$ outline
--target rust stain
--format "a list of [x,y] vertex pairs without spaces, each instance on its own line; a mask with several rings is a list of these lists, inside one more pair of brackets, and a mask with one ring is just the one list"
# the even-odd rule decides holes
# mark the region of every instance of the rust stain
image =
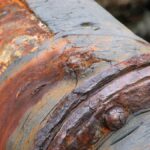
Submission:
[[[0,0],[0,74],[4,73],[11,64],[19,58],[21,59],[25,56],[31,56],[30,53],[36,52],[37,56],[32,56],[29,62],[22,63],[9,70],[12,71],[8,79],[3,81],[0,86],[0,134],[0,149],[5,149],[6,143],[11,134],[17,127],[19,121],[26,111],[42,99],[43,96],[58,82],[63,79],[76,79],[78,81],[93,64],[103,61],[108,61],[97,57],[93,52],[103,48],[91,45],[86,47],[78,47],[70,46],[70,43],[74,43],[79,36],[74,36],[73,40],[67,37],[51,42],[51,45],[46,49],[43,48],[38,54],[37,49],[46,41],[51,41],[54,35],[50,31],[49,29],[36,18],[22,1],[18,0]],[[62,146],[65,148],[71,146],[87,146],[86,148],[93,146],[90,142],[95,138],[99,138],[99,131],[105,136],[111,132],[108,128],[99,129],[98,136],[96,134],[97,128],[93,128],[97,125],[101,127],[98,122],[95,113],[95,108],[89,107],[86,103],[83,109],[83,105],[77,106],[84,100],[87,101],[85,97],[83,99],[78,92],[72,94],[70,99],[68,97],[57,106],[54,118],[62,122],[59,112],[63,107],[65,112],[62,111],[66,115],[63,119],[65,125],[64,130],[55,133],[51,135],[50,133],[44,133],[43,137],[38,137],[37,141],[43,144],[42,140],[46,137],[46,142],[51,142],[48,148],[53,150],[53,146],[58,148]],[[143,56],[141,60],[131,59],[130,61],[124,62],[117,68],[118,70],[107,70],[103,75],[106,81],[99,84],[100,85],[92,86],[96,89],[90,89],[90,85],[97,83],[97,78],[91,80],[85,84],[86,89],[91,90],[89,92],[81,94],[88,96],[100,86],[109,82],[108,77],[113,77],[109,74],[111,71],[116,73],[113,78],[117,77],[119,69],[126,70],[122,73],[127,73],[129,66],[130,71],[141,66],[144,57],[147,64],[149,60],[149,56]],[[71,116],[78,108],[79,112],[74,116],[77,117],[81,117],[73,125],[74,117],[70,117],[72,120],[68,123],[66,112]],[[58,125],[51,122],[51,117],[46,125],[51,124],[55,129],[59,130]],[[68,132],[68,124],[73,126],[68,135],[63,138],[63,134]],[[47,135],[50,136],[56,135],[52,143],[47,137]],[[103,40],[104,44],[109,43],[107,40],[111,40],[107,38]],[[90,121],[88,120],[94,114],[94,120]],[[75,130],[81,131],[76,137]],[[95,102],[93,105],[97,104],[96,108],[99,106],[95,98]],[[78,123],[82,125],[83,130],[77,125]],[[98,39],[95,43],[101,43]],[[42,130],[38,133],[43,134]],[[82,91],[82,87],[78,90]],[[71,110],[75,108],[73,113]],[[75,145],[77,141],[79,145]],[[73,104],[73,105],[70,104],[70,100]],[[116,90],[117,87],[113,86]],[[87,113],[85,116],[84,111]],[[57,92],[53,94],[57,95]],[[84,125],[84,121],[87,121]],[[40,145],[34,145],[38,147]]]
[[106,136],[111,132],[110,129],[109,129],[106,127],[102,127],[100,130],[101,133],[105,136]]
[[[13,77],[4,82],[6,83],[0,88],[1,97],[0,106],[1,106],[0,115],[1,120],[0,121],[0,125],[1,131],[0,135],[2,140],[0,142],[0,146],[3,150],[5,145],[6,140],[16,126],[21,117],[27,109],[36,103],[53,83],[60,80],[63,76],[64,72],[63,71],[60,67],[60,62],[56,62],[53,68],[49,68],[48,65],[52,66],[53,62],[49,62],[52,57],[56,54],[51,55],[51,56],[46,53],[46,56],[43,56],[43,58],[34,60],[37,62],[32,61]],[[7,91],[8,87],[10,92]],[[43,88],[41,88],[43,84],[44,85]],[[4,117],[7,116],[7,118]],[[7,123],[7,128],[6,126]]]
[[5,6],[11,4],[15,3],[22,7],[27,9],[28,8],[25,3],[24,3],[20,0],[0,0],[0,8]]
[[[72,148],[78,149],[94,147],[96,141],[103,137],[107,136],[111,132],[111,128],[108,126],[106,126],[103,116],[110,108],[121,108],[126,111],[128,115],[145,107],[149,107],[148,102],[149,98],[145,98],[149,96],[149,90],[148,86],[150,82],[149,77],[150,76],[149,67],[150,64],[149,59],[150,55],[143,55],[139,57],[132,58],[128,61],[123,62],[119,64],[108,70],[106,70],[102,77],[101,74],[97,77],[94,77],[98,80],[91,79],[87,81],[83,87],[89,89],[89,85],[97,83],[97,86],[92,86],[92,89],[86,93],[82,93],[82,86],[77,90],[74,91],[69,95],[63,98],[63,99],[55,109],[44,128],[40,130],[35,143],[35,149],[43,148],[44,149],[74,149]],[[80,139],[85,136],[88,137],[84,140]],[[112,122],[118,126],[118,122]],[[47,126],[52,127],[48,130]],[[79,90],[81,93],[75,93]],[[48,145],[50,146],[46,147],[45,148],[45,144]],[[108,81],[109,76],[112,78]],[[121,112],[114,111],[118,114]],[[136,96],[136,99],[132,98]],[[56,119],[59,122],[55,122]],[[45,133],[45,127],[47,130]],[[101,79],[99,81],[98,77]],[[131,103],[128,102],[131,100]],[[102,82],[100,85],[100,81]],[[104,89],[102,88],[104,85]],[[91,106],[91,102],[93,103]],[[147,74],[144,73],[147,72]]]
[[8,66],[18,58],[22,58],[21,57],[33,52],[36,51],[41,44],[52,37],[52,33],[50,33],[46,26],[36,19],[36,17],[31,13],[29,11],[25,6],[25,4],[18,0],[11,0],[5,1],[1,0],[0,5],[0,27],[1,25],[0,32],[0,74],[1,74],[6,70]]
[[86,51],[83,51],[82,48],[74,48],[74,47],[70,49],[66,49],[64,52],[64,54],[59,58],[64,59],[65,59],[65,63],[66,62],[64,65],[65,71],[69,73],[69,74],[74,73],[77,77],[81,76],[85,72],[87,68],[90,68],[93,64],[101,61],[104,61],[100,59],[95,56],[93,52],[94,52],[95,49],[92,46],[88,46]]
[[[1,109],[0,110],[0,129],[1,127],[0,134],[0,138],[2,139],[0,142],[0,148],[4,149],[6,142],[8,138],[17,126],[18,122],[22,116],[29,108],[37,103],[42,97],[53,85],[55,83],[65,78],[69,78],[73,79],[73,77],[70,70],[78,71],[79,75],[83,70],[85,70],[94,63],[98,61],[95,56],[92,55],[92,50],[87,52],[83,52],[81,48],[79,49],[75,48],[71,48],[63,50],[63,49],[68,43],[68,39],[61,39],[56,41],[54,45],[50,48],[41,52],[34,58],[19,67],[17,72],[13,72],[10,77],[1,84],[0,91],[1,95],[0,96],[1,101],[0,102]],[[71,55],[71,57],[72,61],[69,60]],[[80,59],[80,64],[77,60]],[[66,70],[66,65],[67,67],[68,70]],[[8,88],[10,92],[7,91]],[[84,67],[84,69],[80,68]],[[7,118],[4,117],[7,116]]]
[[21,0],[11,0],[12,3],[16,3],[20,6],[26,9],[28,9],[28,8],[25,3]]

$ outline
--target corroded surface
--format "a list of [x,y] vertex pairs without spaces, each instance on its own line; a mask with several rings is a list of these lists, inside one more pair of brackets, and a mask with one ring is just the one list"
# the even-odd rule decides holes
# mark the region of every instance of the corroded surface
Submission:
[[[92,88],[88,91],[81,92],[80,88],[73,91],[69,96],[64,98],[60,104],[56,107],[49,120],[46,126],[39,132],[38,137],[36,141],[36,149],[61,149],[89,149],[93,148],[96,149],[96,143],[100,140],[107,137],[107,135],[111,133],[111,129],[105,124],[103,116],[110,108],[117,107],[123,107],[126,111],[128,115],[145,108],[149,108],[149,97],[150,99],[149,90],[150,78],[149,55],[145,56],[134,58],[126,62],[124,62],[119,65],[115,66],[111,70],[107,70],[104,74],[105,75],[101,74],[92,79],[87,81],[81,88],[88,89],[90,84]],[[106,129],[107,133],[104,132]]]
[[41,23],[35,16],[31,14],[24,4],[19,1],[0,0],[0,5],[0,74],[1,74],[6,70],[9,65],[17,59],[22,57],[37,50],[39,46],[40,45],[47,39],[51,37],[51,34],[44,24]]
[[[0,56],[1,60],[0,93],[0,149],[12,149],[16,150],[41,149],[97,149],[102,139],[108,136],[111,132],[110,128],[105,121],[103,115],[111,107],[123,107],[127,114],[127,116],[145,107],[149,107],[147,98],[149,97],[148,89],[149,79],[149,65],[150,55],[149,57],[150,48],[149,43],[139,38],[118,22],[110,15],[93,1],[78,0],[80,1],[73,0],[39,1],[26,0],[26,4],[18,0],[11,0],[5,1],[1,0],[0,7],[1,16],[0,19]],[[137,97],[133,103],[129,97]],[[143,98],[143,103],[137,103],[141,100],[139,97]],[[137,92],[133,92],[138,86]],[[122,99],[119,98],[121,92]],[[137,95],[141,92],[141,96]],[[127,97],[124,95],[131,95]]]
[[[0,74],[3,74],[11,65],[15,66],[18,62],[22,58],[38,50],[39,46],[41,45],[48,39],[53,35],[50,33],[48,28],[37,19],[34,15],[30,13],[25,4],[20,1],[14,0],[0,0]],[[22,76],[18,75],[14,80],[8,79],[7,83],[3,86],[1,82],[1,94],[1,99],[0,103],[1,107],[0,116],[0,130],[1,128],[0,135],[1,139],[0,144],[0,149],[4,149],[4,144],[6,141],[6,139],[12,130],[16,125],[15,121],[19,119],[19,117],[30,104],[35,102],[26,102],[25,106],[22,102],[23,109],[19,102],[15,106],[17,98],[21,100],[20,93],[26,95],[24,92],[27,88],[31,86],[30,81],[26,78]],[[7,74],[1,76],[1,80],[3,77],[7,78]],[[24,83],[20,80],[26,80],[28,82]],[[18,85],[22,85],[17,90]]]
[[149,138],[150,122],[150,118],[149,109],[145,109],[147,110],[141,111],[141,113],[134,115],[127,123],[123,128],[119,130],[108,139],[100,146],[98,150],[121,150],[142,150],[149,150],[149,144],[150,140]]

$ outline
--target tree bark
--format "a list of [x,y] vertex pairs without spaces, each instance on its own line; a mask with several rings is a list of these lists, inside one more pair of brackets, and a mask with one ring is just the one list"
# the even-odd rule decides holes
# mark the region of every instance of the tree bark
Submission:
[[[32,0],[0,0],[0,83],[0,149],[19,150],[41,149],[58,150],[71,150],[75,149],[80,150],[95,149],[102,148],[102,149],[110,148],[110,144],[103,148],[102,143],[116,130],[120,129],[125,123],[127,118],[140,110],[149,108],[149,96],[150,70],[149,66],[150,62],[150,44],[138,37],[116,20],[105,10],[92,0],[40,0],[36,1]],[[111,112],[115,112],[115,115],[123,117],[119,121],[114,119]]]

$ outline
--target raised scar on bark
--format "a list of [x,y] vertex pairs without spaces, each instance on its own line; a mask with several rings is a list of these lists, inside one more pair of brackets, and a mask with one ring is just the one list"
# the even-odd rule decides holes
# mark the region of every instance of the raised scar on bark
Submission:
[[117,130],[124,126],[128,117],[132,114],[150,106],[150,92],[150,55],[143,55],[141,56],[132,58],[119,64],[104,72],[90,79],[81,86],[76,89],[70,94],[62,99],[60,103],[55,108],[45,127],[40,130],[35,141],[35,149],[40,149],[40,148],[52,150],[53,149],[71,150],[72,149],[89,149],[94,147],[96,149],[98,141],[104,138],[112,132],[112,131]]

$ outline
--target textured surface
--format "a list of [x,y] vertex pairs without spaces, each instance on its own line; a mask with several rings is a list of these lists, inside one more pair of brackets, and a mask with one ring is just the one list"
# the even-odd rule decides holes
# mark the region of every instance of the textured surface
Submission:
[[[92,106],[98,105],[96,109],[105,108],[100,101],[96,98],[92,102],[88,96],[96,95],[97,92],[104,92],[107,98],[107,89],[103,91],[99,91],[101,86],[101,88],[117,77],[140,67],[149,67],[149,56],[150,48],[149,44],[132,33],[92,0],[49,0],[45,1],[39,0],[36,1],[32,0],[26,0],[27,5],[19,1],[13,0],[4,1],[0,0],[0,41],[2,44],[0,45],[1,71],[0,84],[0,140],[0,149],[26,150],[31,149],[54,149],[53,145],[58,149],[71,149],[72,141],[76,141],[76,137],[80,142],[73,148],[77,149],[81,148],[85,149],[96,148],[95,141],[108,136],[111,131],[106,127],[102,128],[100,138],[99,133],[94,137],[101,127],[97,121],[93,118],[93,114],[96,115],[97,110],[93,110]],[[149,71],[138,76],[135,70],[135,80],[130,79],[124,86],[129,85],[143,78],[142,83],[145,89],[149,78]],[[138,105],[134,108],[132,104],[133,112],[142,108]],[[144,54],[143,56],[133,58],[128,61],[124,61],[134,56],[138,56]],[[85,123],[89,123],[87,130],[83,129]],[[142,96],[148,95],[147,90]],[[144,108],[146,99],[141,106]],[[79,136],[73,136],[80,131]],[[91,109],[89,106],[89,100],[91,102]],[[67,133],[71,129],[68,136],[64,134]],[[114,91],[119,88],[115,86]],[[10,37],[5,33],[10,33]],[[117,100],[112,100],[115,104]],[[138,101],[141,99],[135,99]]]
[[150,115],[149,110],[145,110],[145,113],[143,112],[139,115],[135,117],[136,116],[132,116],[132,119],[129,120],[125,127],[120,130],[112,135],[104,144],[100,146],[99,150],[135,150],[149,150],[150,148],[150,141],[149,137],[150,133]]
[[14,61],[24,56],[37,50],[40,45],[42,45],[46,39],[50,38],[52,35],[46,27],[46,26],[41,23],[33,14],[31,14],[24,4],[18,1],[15,2],[7,0],[1,0],[0,3],[0,74],[2,74],[12,62],[16,62]]
[[[132,59],[117,66],[99,75],[92,79],[87,81],[84,85],[80,87],[75,90],[61,101],[60,105],[57,105],[49,120],[47,124],[39,133],[35,143],[36,149],[40,149],[41,147],[44,149],[61,149],[92,149],[90,148],[97,149],[97,142],[101,141],[111,134],[111,130],[103,123],[103,114],[109,109],[117,106],[122,107],[126,110],[127,114],[131,114],[138,111],[142,109],[149,108],[149,83],[150,85],[149,76],[150,76],[149,69],[149,61],[149,56],[143,56],[138,58]],[[90,91],[86,91],[89,87],[90,83],[91,87]],[[139,69],[145,67],[144,69]],[[84,89],[84,91],[81,90]]]

